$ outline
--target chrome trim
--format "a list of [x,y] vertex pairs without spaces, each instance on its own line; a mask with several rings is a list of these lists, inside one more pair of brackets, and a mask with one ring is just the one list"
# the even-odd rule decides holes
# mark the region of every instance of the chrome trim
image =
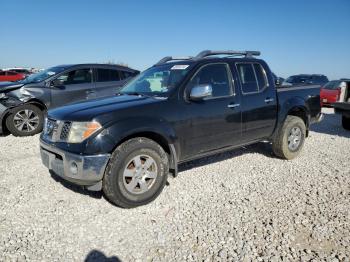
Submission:
[[[83,155],[73,154],[62,150],[52,145],[50,145],[40,140],[40,150],[42,162],[48,169],[53,171],[56,174],[64,179],[72,182],[76,184],[85,185],[90,185],[102,180],[104,175],[105,169],[110,158],[110,154],[90,155]],[[74,162],[77,166],[77,174],[73,174],[70,169],[71,165]]]
[[206,84],[202,85],[195,86],[191,89],[190,98],[190,99],[195,100],[201,99],[212,96],[212,86],[209,84]]
[[265,103],[269,103],[274,101],[274,98],[267,98],[263,101],[265,101]]
[[240,104],[230,104],[226,107],[231,108],[235,108],[240,106]]

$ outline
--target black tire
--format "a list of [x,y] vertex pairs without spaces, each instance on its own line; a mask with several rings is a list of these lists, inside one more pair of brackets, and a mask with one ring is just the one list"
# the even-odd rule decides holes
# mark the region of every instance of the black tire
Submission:
[[[275,155],[281,158],[289,160],[293,159],[298,156],[302,149],[305,140],[306,134],[306,127],[304,122],[300,117],[288,115],[282,127],[278,132],[278,133],[272,142],[272,148]],[[292,135],[292,130],[300,130],[300,134],[299,143],[294,148],[290,148],[293,146],[288,142],[288,138]]]
[[[138,137],[129,140],[123,143],[114,151],[108,164],[103,179],[103,191],[107,199],[116,205],[125,208],[131,208],[147,204],[154,200],[162,191],[166,183],[169,170],[169,162],[167,154],[159,144],[150,139],[142,137]],[[139,157],[140,156],[148,156],[153,160],[156,177],[152,181],[149,189],[145,192],[136,194],[126,187],[132,183],[127,181],[124,175],[127,169],[137,173],[135,162],[131,162],[131,164],[133,169],[129,169],[130,161]],[[137,186],[133,189],[136,191],[140,188],[141,191],[141,185],[137,181]],[[129,179],[136,179],[135,177]],[[144,165],[147,162],[143,162]]]
[[343,116],[342,117],[342,125],[344,129],[349,130],[350,130],[350,118]]
[[[6,119],[6,126],[9,131],[15,136],[23,137],[24,136],[31,136],[39,133],[43,130],[44,114],[39,108],[33,105],[29,104],[25,104],[20,106],[13,109],[11,113]],[[20,123],[21,120],[15,120],[19,118],[15,116],[22,113],[23,112],[32,112],[30,116],[29,114],[29,119],[34,119],[35,117],[35,122],[30,122],[30,127],[28,124],[24,124],[21,130],[21,126],[16,127],[16,124]]]

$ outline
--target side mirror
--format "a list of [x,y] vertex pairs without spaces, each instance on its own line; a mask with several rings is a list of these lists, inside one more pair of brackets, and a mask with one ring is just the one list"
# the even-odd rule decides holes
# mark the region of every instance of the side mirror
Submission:
[[64,88],[64,84],[63,86],[64,81],[60,80],[62,79],[57,78],[53,80],[50,82],[50,87],[60,88],[60,89]]
[[212,86],[209,84],[206,84],[202,85],[194,86],[191,90],[190,95],[190,99],[193,100],[201,100],[207,97],[213,96],[212,95]]

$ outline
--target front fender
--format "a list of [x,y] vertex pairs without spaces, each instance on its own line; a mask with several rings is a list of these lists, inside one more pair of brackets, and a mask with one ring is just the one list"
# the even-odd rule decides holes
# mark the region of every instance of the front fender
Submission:
[[126,138],[133,136],[137,134],[148,133],[153,133],[158,135],[165,139],[168,145],[173,144],[175,145],[176,150],[178,150],[177,138],[174,130],[170,124],[166,121],[162,119],[158,119],[149,117],[130,117],[122,120],[104,125],[104,129],[101,133],[86,144],[86,154],[106,153],[110,153],[114,151],[118,144]]

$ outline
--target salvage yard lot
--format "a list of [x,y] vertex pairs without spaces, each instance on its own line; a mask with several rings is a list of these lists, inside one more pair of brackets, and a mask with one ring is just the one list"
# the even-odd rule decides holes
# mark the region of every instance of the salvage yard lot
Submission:
[[97,193],[88,193],[77,187],[56,182],[40,161],[38,136],[21,138],[10,136],[0,138],[0,260],[54,260],[61,261],[74,260],[81,261],[87,258],[115,257],[123,261],[144,260],[195,260],[204,259],[213,260],[274,259],[279,260],[283,257],[289,260],[300,258],[304,260],[326,258],[350,258],[350,132],[342,129],[339,116],[333,114],[331,109],[325,109],[325,120],[313,127],[300,156],[291,162],[274,158],[269,144],[261,143],[212,157],[205,158],[180,166],[180,175],[175,179],[170,179],[162,194],[151,204],[134,209],[123,209],[115,207]]

